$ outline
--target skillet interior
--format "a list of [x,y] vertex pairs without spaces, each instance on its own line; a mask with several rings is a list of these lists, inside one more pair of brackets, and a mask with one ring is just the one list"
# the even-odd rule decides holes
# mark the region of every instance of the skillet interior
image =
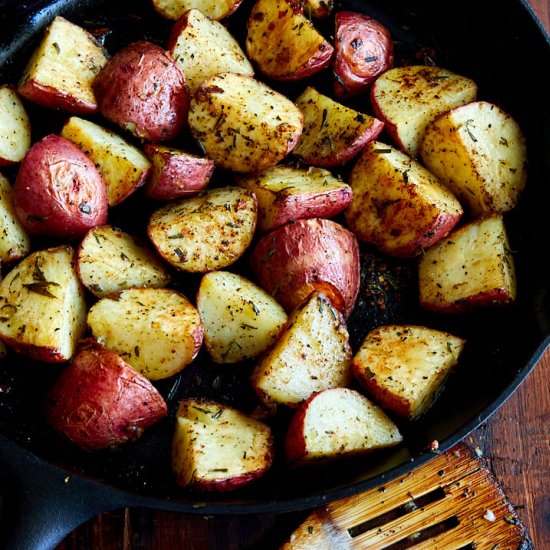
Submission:
[[[292,473],[280,459],[265,479],[233,494],[220,496],[196,495],[180,492],[172,480],[168,458],[174,411],[180,397],[188,395],[208,395],[245,408],[252,405],[252,397],[241,381],[247,377],[249,366],[214,368],[204,354],[180,376],[158,385],[170,404],[169,418],[139,441],[116,450],[92,455],[78,451],[53,434],[40,420],[43,395],[59,372],[61,367],[33,364],[18,356],[10,356],[0,367],[0,432],[26,449],[52,463],[129,492],[171,501],[182,510],[193,511],[192,502],[207,501],[200,513],[235,512],[253,507],[258,510],[290,510],[318,504],[326,498],[335,498],[376,485],[389,475],[398,475],[430,457],[424,449],[431,440],[438,439],[442,450],[452,445],[480,423],[505,399],[532,367],[531,357],[550,329],[549,267],[546,262],[550,248],[550,218],[547,214],[550,201],[549,172],[550,128],[547,105],[550,89],[548,78],[550,47],[519,2],[477,2],[466,0],[455,6],[451,17],[433,1],[406,2],[406,8],[397,0],[363,2],[354,0],[340,2],[338,6],[365,12],[387,25],[397,43],[398,56],[412,61],[417,54],[433,56],[437,64],[472,78],[479,84],[479,98],[499,104],[516,118],[527,135],[530,166],[528,186],[517,209],[505,217],[517,266],[519,293],[518,302],[509,308],[448,317],[419,311],[414,305],[396,309],[386,320],[409,321],[456,333],[469,341],[460,363],[434,408],[420,421],[411,426],[400,424],[405,434],[405,444],[400,448],[355,460]],[[39,2],[22,5],[0,0],[0,26],[16,33],[0,46],[0,82],[16,82],[20,70],[40,35],[40,24],[56,12],[89,26],[98,27],[107,22],[112,31],[107,37],[106,46],[112,53],[124,44],[144,37],[163,44],[169,25],[154,14],[149,0],[106,2],[77,1]],[[40,120],[33,129],[33,140],[59,128],[66,117],[29,106],[31,120]],[[112,222],[131,229],[131,220],[148,215],[135,199],[112,211]],[[180,276],[175,286],[192,298],[198,281]],[[246,1],[229,23],[235,25],[248,8]],[[358,98],[353,105],[369,113],[368,101]],[[292,96],[305,86],[299,83],[285,90]],[[51,7],[32,18],[27,17],[47,4]],[[323,89],[325,77],[316,78],[314,83]],[[284,418],[274,429],[283,430]]]

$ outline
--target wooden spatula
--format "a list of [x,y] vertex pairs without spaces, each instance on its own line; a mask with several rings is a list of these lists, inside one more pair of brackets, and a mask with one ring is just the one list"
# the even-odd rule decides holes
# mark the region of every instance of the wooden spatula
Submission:
[[325,550],[370,549],[402,550],[408,548],[416,550],[510,550],[527,549],[532,547],[525,529],[486,465],[465,445],[461,444],[440,455],[413,472],[370,491],[332,503],[313,512],[290,537],[280,550],[300,550],[304,549]]

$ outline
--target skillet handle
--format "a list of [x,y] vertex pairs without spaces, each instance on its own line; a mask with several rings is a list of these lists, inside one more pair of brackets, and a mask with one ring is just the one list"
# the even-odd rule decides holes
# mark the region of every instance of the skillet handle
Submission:
[[1,498],[0,519],[0,547],[4,550],[52,550],[72,531],[81,524],[103,512],[125,507],[123,494],[114,493],[98,484],[68,473],[42,460],[21,448],[9,440],[0,436],[0,494]]

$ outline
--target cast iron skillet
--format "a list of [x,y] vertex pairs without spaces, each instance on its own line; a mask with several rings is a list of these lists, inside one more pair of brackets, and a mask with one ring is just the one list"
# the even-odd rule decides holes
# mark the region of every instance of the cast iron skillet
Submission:
[[[158,384],[170,406],[169,418],[137,442],[118,450],[89,455],[73,448],[52,433],[41,421],[42,395],[60,371],[60,367],[33,364],[21,357],[9,357],[0,367],[0,484],[3,494],[4,549],[50,549],[79,524],[100,512],[131,505],[202,514],[230,514],[291,511],[308,508],[362,491],[416,468],[434,455],[425,449],[432,440],[439,440],[439,451],[447,450],[489,417],[522,382],[550,343],[550,312],[548,252],[550,248],[550,165],[550,121],[548,116],[550,40],[525,2],[506,0],[464,0],[441,11],[437,1],[342,1],[339,7],[364,11],[389,26],[400,59],[421,62],[433,58],[437,64],[475,79],[479,85],[479,97],[499,104],[516,118],[527,135],[530,167],[528,186],[518,207],[505,217],[517,266],[519,293],[517,303],[507,308],[453,316],[438,316],[417,310],[413,301],[394,296],[397,306],[381,313],[384,321],[414,322],[456,333],[469,341],[461,362],[432,411],[413,426],[402,426],[406,442],[398,448],[360,459],[294,473],[280,460],[267,477],[250,487],[228,495],[191,494],[178,490],[170,475],[168,452],[175,406],[182,395],[204,394],[245,408],[252,405],[250,392],[241,383],[250,366],[215,368],[203,357],[177,378]],[[19,2],[0,0],[0,82],[16,82],[22,67],[45,25],[58,13],[90,27],[110,26],[105,45],[113,52],[126,43],[144,37],[162,44],[170,25],[155,15],[148,0],[71,0]],[[47,132],[58,131],[65,117],[29,105],[35,141]],[[149,212],[131,200],[111,213],[111,221],[132,229],[132,221]],[[356,339],[376,320],[356,316],[352,324]],[[192,297],[197,281],[180,276],[175,286]],[[246,13],[246,4],[232,18],[231,25]],[[368,103],[360,98],[355,105],[368,110]],[[314,82],[323,90],[326,76]],[[297,93],[304,85],[298,84],[287,93]],[[273,429],[283,430],[284,421]]]

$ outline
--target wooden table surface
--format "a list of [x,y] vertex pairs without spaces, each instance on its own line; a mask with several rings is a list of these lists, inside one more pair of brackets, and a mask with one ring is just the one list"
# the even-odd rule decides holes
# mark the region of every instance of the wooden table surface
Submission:
[[[550,350],[544,356],[522,386],[492,418],[473,433],[467,442],[481,450],[487,458],[495,474],[528,530],[536,550],[550,549],[550,391]],[[152,510],[128,509],[104,514],[77,529],[56,550],[222,550],[264,547],[266,539],[271,541],[289,534],[299,523],[304,514],[291,514],[241,520],[234,518],[206,518]],[[531,0],[530,2],[543,24],[550,30],[550,0]]]

